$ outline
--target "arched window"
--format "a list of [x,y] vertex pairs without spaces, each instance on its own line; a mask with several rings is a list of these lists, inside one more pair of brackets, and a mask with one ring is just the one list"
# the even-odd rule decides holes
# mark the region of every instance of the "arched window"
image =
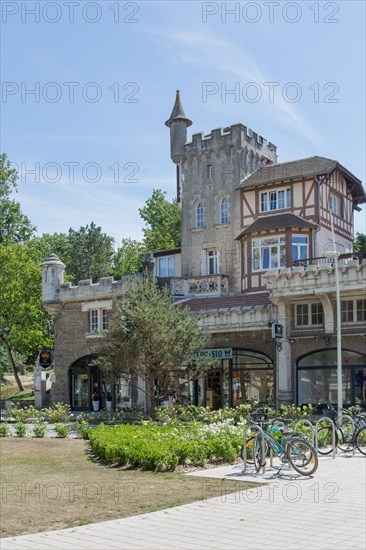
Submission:
[[200,228],[204,227],[204,207],[202,202],[199,202],[196,208],[196,227],[199,228]]
[[220,220],[221,224],[229,224],[228,202],[226,198],[223,198],[222,202],[221,200],[220,211]]

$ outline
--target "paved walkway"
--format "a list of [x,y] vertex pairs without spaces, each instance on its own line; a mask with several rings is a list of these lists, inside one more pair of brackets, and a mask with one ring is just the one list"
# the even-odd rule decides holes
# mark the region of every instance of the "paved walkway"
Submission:
[[195,472],[195,476],[213,477],[212,484],[221,483],[222,478],[255,480],[268,483],[249,490],[226,495],[224,489],[221,497],[210,498],[209,489],[205,499],[194,503],[147,514],[74,528],[4,539],[1,540],[1,550],[76,550],[80,549],[97,550],[113,549],[126,550],[215,550],[249,549],[254,550],[307,549],[318,550],[339,548],[343,550],[366,550],[365,516],[365,490],[366,458],[357,454],[353,456],[338,456],[335,460],[325,457],[320,458],[318,470],[312,478],[297,476],[292,470],[282,471],[281,477],[273,477],[274,470],[267,469],[266,474],[243,473],[241,465]]

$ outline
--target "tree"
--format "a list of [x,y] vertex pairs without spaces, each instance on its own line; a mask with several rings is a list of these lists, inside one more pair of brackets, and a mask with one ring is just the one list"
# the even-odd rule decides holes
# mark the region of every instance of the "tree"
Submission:
[[[188,365],[192,360],[193,355],[207,344],[207,338],[199,325],[197,317],[193,317],[187,308],[173,305],[170,299],[167,289],[159,289],[155,280],[151,277],[146,275],[141,278],[136,278],[134,284],[130,286],[127,296],[120,302],[116,303],[116,312],[112,318],[109,330],[105,338],[105,344],[98,350],[99,356],[98,363],[102,370],[115,376],[121,375],[127,379],[137,375],[147,382],[147,392],[151,406],[155,407],[171,388],[173,382],[176,390],[178,375],[183,365]],[[199,370],[195,367],[195,376]]]
[[18,175],[16,169],[11,167],[11,164],[5,153],[0,155],[0,244],[8,244],[25,242],[34,234],[35,228],[31,223],[27,216],[22,213],[19,203],[10,198],[12,192],[17,190],[17,181]]
[[152,197],[147,200],[144,207],[139,210],[140,216],[146,223],[147,227],[143,229],[144,235],[144,245],[146,251],[150,251],[168,249],[179,247],[181,242],[181,234],[180,221],[181,215],[179,206],[176,201],[169,202],[165,197],[166,193],[159,190],[153,190]]
[[69,240],[67,235],[64,233],[57,233],[51,234],[45,233],[40,237],[34,237],[27,243],[28,249],[32,251],[32,255],[35,261],[41,263],[52,253],[56,254],[67,267],[71,261]]
[[71,277],[74,283],[77,284],[79,280],[88,279],[97,280],[101,277],[110,275],[112,271],[112,264],[114,239],[102,232],[102,228],[96,226],[94,222],[81,228],[77,231],[70,228],[68,233],[69,247],[69,262],[67,266],[67,272]]
[[362,253],[366,254],[366,235],[362,233],[356,232],[356,237],[353,243],[353,247],[354,251],[358,253]]
[[130,238],[124,238],[119,248],[114,257],[114,275],[119,278],[123,275],[139,272],[141,272],[143,268],[143,258],[142,253],[144,252],[144,248],[143,244]]
[[[12,370],[20,391],[23,389],[19,379],[18,372],[13,355],[14,351],[20,353],[28,364],[32,363],[36,358],[38,349],[51,346],[51,338],[45,335],[48,327],[49,318],[42,306],[42,299],[41,295],[42,279],[41,266],[35,261],[26,245],[19,244],[7,245],[0,244],[0,289],[0,340],[6,352],[10,366]],[[5,328],[10,330],[4,333]]]

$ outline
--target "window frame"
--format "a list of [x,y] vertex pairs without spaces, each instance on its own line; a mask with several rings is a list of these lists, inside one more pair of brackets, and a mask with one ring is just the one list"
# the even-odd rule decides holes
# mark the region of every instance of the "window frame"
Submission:
[[213,164],[211,163],[207,163],[206,166],[206,181],[213,181]]
[[[294,324],[296,328],[317,327],[323,326],[324,322],[324,311],[321,302],[303,302],[299,303],[294,303]],[[313,322],[314,316],[316,316],[321,319],[319,322]],[[303,321],[306,319],[306,322],[299,323],[299,317],[301,317]],[[301,307],[301,313],[298,312]]]
[[227,225],[229,222],[229,206],[228,201],[226,197],[223,197],[221,201],[220,202],[220,223],[223,225]]
[[88,315],[87,335],[97,335],[100,333],[106,332],[108,329],[108,310],[105,308],[95,308],[93,309],[88,309],[87,313]]
[[[341,299],[341,324],[345,324],[366,323],[366,299],[362,298],[351,298],[347,299]],[[345,305],[347,304],[351,304],[351,307]],[[361,312],[360,318],[359,317],[359,312]],[[361,307],[358,306],[361,302]]]
[[[219,273],[219,259],[218,250],[214,248],[211,248],[206,250],[206,274],[209,275],[218,275]],[[211,263],[213,268],[211,271],[210,267]]]
[[[298,261],[303,260],[309,258],[309,236],[306,234],[292,234],[291,239],[291,260],[294,261]],[[305,238],[306,240],[306,244],[304,243],[294,243],[294,238]],[[304,258],[301,257],[301,248],[302,248],[305,247],[306,249],[306,254]],[[297,256],[295,259],[293,256],[293,247],[297,247]],[[300,257],[299,254],[299,250],[300,252]]]
[[196,228],[200,229],[204,227],[204,205],[202,201],[201,201],[196,204],[195,214],[196,224]]
[[[168,255],[170,256],[166,256],[158,258],[158,270],[157,276],[162,278],[169,277],[174,277],[175,273],[175,259],[174,255]],[[162,275],[161,272],[162,271],[161,266],[165,261],[166,263],[165,270],[166,274]]]
[[[279,269],[286,266],[286,235],[275,235],[270,237],[266,237],[256,238],[252,240],[252,272],[254,273],[266,271],[272,269]],[[263,259],[264,259],[262,251],[269,249],[268,256],[268,267],[263,267]],[[276,247],[277,249],[277,265],[273,265],[272,258],[273,260],[273,250],[271,250]],[[255,269],[255,263],[258,261],[256,257],[258,248],[259,250],[259,259],[260,267]],[[263,241],[272,241],[277,239],[277,243],[273,243],[265,245],[262,244]],[[258,246],[257,244],[258,242],[262,243]],[[281,259],[283,261],[281,264]]]
[[[336,192],[332,190],[331,189],[329,196],[329,206],[330,210],[334,216],[342,217],[342,196]],[[333,211],[333,201],[335,201],[335,204],[338,205],[337,211]]]
[[[282,188],[274,189],[260,192],[259,197],[259,212],[273,212],[277,211],[291,208],[291,187],[284,187]],[[283,196],[280,200],[279,194],[283,192]],[[270,208],[273,203],[275,206],[274,208]],[[280,207],[280,201],[282,205]]]

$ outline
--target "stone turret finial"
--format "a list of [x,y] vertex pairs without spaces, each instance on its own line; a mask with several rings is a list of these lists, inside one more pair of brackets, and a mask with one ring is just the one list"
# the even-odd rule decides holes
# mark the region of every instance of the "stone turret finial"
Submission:
[[170,127],[173,121],[183,121],[186,123],[186,127],[188,127],[192,125],[192,121],[187,117],[184,111],[180,98],[180,93],[178,89],[176,92],[176,97],[172,112],[169,118],[165,123],[166,127]]

